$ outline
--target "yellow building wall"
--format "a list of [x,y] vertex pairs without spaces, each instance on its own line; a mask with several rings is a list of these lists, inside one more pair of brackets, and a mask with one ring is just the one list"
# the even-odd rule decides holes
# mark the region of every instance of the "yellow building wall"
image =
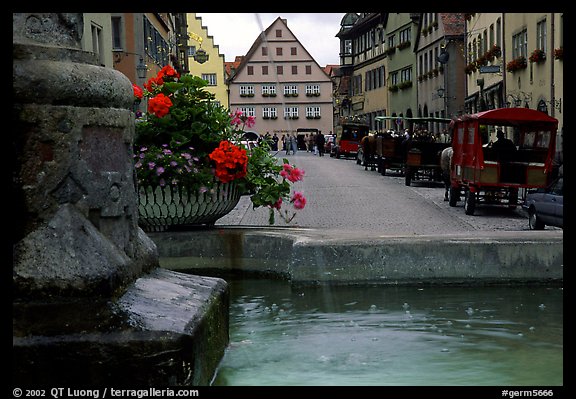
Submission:
[[[208,34],[208,27],[202,25],[202,18],[193,13],[187,13],[187,29],[189,37],[188,42],[188,47],[202,48],[208,55],[208,60],[201,64],[194,60],[190,53],[188,54],[189,58],[189,68],[191,74],[202,77],[203,74],[215,74],[216,78],[216,85],[211,85],[205,86],[207,90],[215,95],[217,101],[225,107],[229,109],[229,104],[224,63],[225,59],[224,55],[219,53],[219,46],[215,44],[213,37]],[[197,38],[198,35],[201,39],[201,44]]]

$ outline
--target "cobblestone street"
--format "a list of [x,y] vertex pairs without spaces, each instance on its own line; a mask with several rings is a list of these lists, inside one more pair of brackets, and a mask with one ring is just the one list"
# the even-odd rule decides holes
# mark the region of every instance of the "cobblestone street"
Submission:
[[[352,159],[336,159],[328,156],[320,157],[300,150],[296,155],[285,156],[281,151],[278,156],[288,158],[290,162],[305,170],[305,179],[295,184],[295,190],[303,192],[307,199],[306,207],[297,214],[289,226],[298,227],[336,229],[370,232],[381,234],[415,235],[446,234],[475,231],[529,231],[527,218],[520,207],[515,210],[493,207],[479,206],[473,216],[465,215],[462,202],[451,208],[444,199],[444,191],[442,183],[421,181],[413,181],[411,186],[406,186],[404,177],[399,174],[388,173],[384,176],[375,171],[366,171]],[[268,226],[268,209],[259,209],[253,210],[248,196],[243,196],[234,211],[218,221],[218,225]],[[276,214],[276,227],[288,225]],[[548,226],[546,230],[559,230]]]

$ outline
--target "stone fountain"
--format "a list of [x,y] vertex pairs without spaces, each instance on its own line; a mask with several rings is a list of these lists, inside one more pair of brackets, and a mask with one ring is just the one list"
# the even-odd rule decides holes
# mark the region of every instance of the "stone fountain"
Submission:
[[81,50],[83,18],[81,13],[13,13],[13,126],[10,143],[12,182],[10,194],[14,223],[10,225],[13,254],[13,383],[22,387],[30,384],[71,385],[208,385],[228,343],[228,287],[223,280],[173,272],[159,268],[157,246],[138,226],[137,198],[132,160],[134,125],[132,85],[128,78],[118,71],[98,65],[94,55]]

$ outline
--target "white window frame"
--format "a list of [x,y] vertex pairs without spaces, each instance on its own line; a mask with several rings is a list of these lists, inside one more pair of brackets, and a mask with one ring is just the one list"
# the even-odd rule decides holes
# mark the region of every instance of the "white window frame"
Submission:
[[399,33],[400,39],[400,43],[403,43],[411,41],[411,29],[409,28],[408,28],[401,30]]
[[528,58],[527,43],[527,30],[525,27],[523,30],[512,36],[512,54],[513,60],[521,56]]
[[262,85],[262,88],[261,93],[264,94],[276,94],[276,85]]
[[252,85],[241,85],[240,88],[240,95],[254,95],[255,93],[254,86]]
[[344,55],[352,55],[352,40],[348,39],[347,38],[344,42]]
[[216,86],[217,84],[217,75],[214,73],[202,73],[201,78],[207,82],[208,84],[208,86]]
[[320,106],[307,106],[306,109],[306,117],[313,117],[320,116]]
[[256,114],[255,107],[249,106],[245,107],[241,107],[239,108],[242,113],[246,116],[249,116],[256,117]]
[[390,74],[389,78],[390,80],[390,84],[391,86],[396,85],[399,83],[398,78],[398,72],[396,71],[391,73]]
[[284,94],[298,94],[298,86],[296,85],[284,85]]
[[298,117],[299,116],[298,107],[296,106],[287,106],[285,107],[284,108],[284,118]]
[[306,85],[306,94],[320,94],[320,85],[318,84],[315,84],[311,85]]
[[403,69],[400,71],[401,77],[401,82],[410,81],[412,81],[412,68],[410,67],[408,68]]
[[536,48],[540,49],[541,50],[545,53],[547,52],[547,30],[546,19],[544,19],[537,22],[536,31],[536,44],[537,42]]
[[277,108],[272,106],[265,106],[263,107],[262,108],[262,114],[263,118],[277,118]]

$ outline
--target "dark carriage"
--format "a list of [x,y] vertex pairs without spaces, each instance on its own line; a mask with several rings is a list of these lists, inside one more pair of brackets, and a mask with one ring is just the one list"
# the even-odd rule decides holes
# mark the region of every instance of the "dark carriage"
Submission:
[[451,145],[448,143],[442,143],[430,141],[423,141],[415,139],[410,142],[407,153],[405,168],[405,183],[408,187],[413,180],[419,180],[434,181],[438,182],[442,181],[442,172],[440,162],[440,156],[442,151]]
[[406,185],[410,185],[413,180],[442,181],[442,171],[440,165],[440,155],[443,149],[451,146],[448,140],[439,141],[437,135],[430,133],[418,133],[425,131],[428,124],[448,124],[452,120],[447,118],[425,117],[393,117],[379,116],[375,120],[402,120],[404,125],[409,123],[412,127],[409,140],[405,136],[394,132],[388,132],[377,136],[376,147],[376,157],[379,171],[385,176],[387,170],[397,170],[404,174]]

